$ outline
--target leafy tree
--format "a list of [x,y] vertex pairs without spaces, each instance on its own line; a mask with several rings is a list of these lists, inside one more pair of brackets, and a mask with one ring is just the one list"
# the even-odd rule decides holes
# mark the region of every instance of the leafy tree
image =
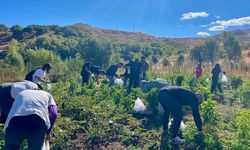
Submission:
[[46,63],[51,63],[53,64],[60,61],[60,58],[56,55],[54,54],[50,51],[43,49],[31,50],[33,49],[26,49],[23,53],[23,55],[25,62],[29,68],[29,70],[35,69],[41,66]]
[[12,38],[19,40],[23,39],[23,34],[22,36],[23,28],[21,26],[17,25],[13,25],[10,29],[10,30],[13,34],[12,33]]
[[230,60],[238,61],[240,59],[241,55],[241,48],[239,43],[240,42],[236,40],[236,39],[231,32],[224,32],[223,35],[223,41],[224,49],[226,50],[227,56],[229,59]]
[[100,66],[108,66],[109,62],[112,52],[113,48],[111,43],[107,41],[98,39],[90,39],[87,41],[81,41],[78,46],[79,49],[81,50],[80,53],[85,60],[92,58],[94,59],[96,64]]
[[218,53],[218,46],[215,40],[211,38],[209,38],[205,41],[204,50],[204,59],[211,62],[213,65],[215,61]]
[[4,24],[0,24],[0,32],[7,32],[8,30],[8,29]]
[[154,65],[158,63],[158,58],[154,55],[152,55],[151,60]]
[[177,59],[177,64],[182,65],[184,63],[185,59],[183,55],[179,55]]
[[24,68],[25,67],[24,62],[22,55],[18,53],[20,47],[19,46],[18,42],[15,40],[11,40],[11,41],[8,45],[8,46],[10,50],[10,51],[5,58],[5,62],[6,60],[7,64],[12,65],[19,68],[22,71]]
[[34,26],[32,25],[30,25],[26,27],[23,29],[23,33],[24,32],[30,33],[35,32]]
[[13,39],[8,43],[8,45],[10,52],[18,52],[20,49],[20,45],[17,40]]
[[162,65],[165,67],[169,65],[170,63],[168,59],[166,58],[165,57],[162,61]]
[[195,47],[190,50],[190,55],[191,57],[190,58],[195,61],[198,62],[200,62],[201,64],[202,60],[202,55],[203,47],[205,46],[201,45],[196,45]]

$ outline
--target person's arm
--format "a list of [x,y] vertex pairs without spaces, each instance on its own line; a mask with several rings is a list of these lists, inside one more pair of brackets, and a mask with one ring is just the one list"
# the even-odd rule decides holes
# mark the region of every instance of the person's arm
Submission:
[[47,135],[49,135],[53,127],[57,117],[57,109],[56,105],[50,105],[48,108],[50,123],[50,127],[47,132]]
[[199,110],[199,106],[197,105],[192,107],[192,112],[196,126],[197,126],[198,131],[202,131],[202,122]]
[[36,71],[33,76],[34,80],[37,80],[42,82],[49,83],[49,80],[45,78],[46,74],[46,71],[40,69]]

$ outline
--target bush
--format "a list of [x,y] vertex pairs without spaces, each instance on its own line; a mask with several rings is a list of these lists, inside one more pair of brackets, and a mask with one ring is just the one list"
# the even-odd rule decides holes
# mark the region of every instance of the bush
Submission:
[[240,85],[242,85],[243,81],[243,79],[239,76],[233,76],[231,79],[231,84],[232,88],[236,90],[236,88],[237,90]]
[[238,90],[237,90],[239,98],[240,98],[240,100],[244,107],[250,107],[250,83],[246,83],[244,84],[241,86],[240,86]]
[[17,52],[13,51],[14,52],[10,52],[6,57],[5,60],[7,64],[17,67],[19,69],[21,70],[19,71],[23,71],[25,66],[24,63],[24,61],[22,55]]

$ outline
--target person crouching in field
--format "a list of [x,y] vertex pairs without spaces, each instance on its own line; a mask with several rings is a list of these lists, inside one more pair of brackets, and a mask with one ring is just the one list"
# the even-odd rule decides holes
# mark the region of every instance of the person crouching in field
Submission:
[[48,74],[51,69],[52,69],[52,65],[48,63],[46,64],[44,64],[41,68],[37,69],[34,70],[30,72],[26,75],[25,80],[31,81],[35,83],[39,86],[40,89],[43,89],[41,85],[41,82],[49,83],[50,82],[46,77],[45,79],[47,72]]
[[121,68],[122,68],[124,64],[120,62],[120,63],[113,65],[108,68],[106,72],[106,75],[109,81],[109,85],[112,86],[113,86],[115,82],[115,78],[120,78],[116,73],[120,67]]
[[5,134],[5,150],[18,150],[25,139],[27,139],[28,145],[28,149],[33,150],[38,150],[42,149],[45,138],[49,138],[50,132],[55,122],[57,115],[57,111],[56,104],[51,94],[45,91],[41,90],[25,90],[18,94],[14,102],[4,126]]
[[171,143],[174,144],[184,144],[186,140],[179,138],[178,133],[183,115],[182,108],[183,105],[189,106],[192,108],[192,112],[194,119],[196,125],[198,129],[198,133],[201,134],[202,132],[202,123],[199,110],[199,104],[201,104],[204,98],[201,94],[196,94],[189,90],[181,87],[175,86],[168,86],[170,87],[165,87],[161,89],[158,93],[158,99],[164,110],[163,119],[163,133],[167,133],[168,129],[169,116],[170,112],[173,117],[173,122],[171,132]]
[[81,74],[82,80],[82,84],[84,84],[88,85],[89,81],[90,78],[92,73],[90,69],[92,66],[94,61],[95,60],[91,58],[91,59],[83,64]]
[[23,81],[12,83],[8,83],[0,84],[0,114],[1,112],[0,119],[0,123],[5,123],[6,120],[13,103],[17,95],[18,94],[24,90],[30,89],[31,90],[36,90],[38,89],[38,85],[30,81],[25,80]]

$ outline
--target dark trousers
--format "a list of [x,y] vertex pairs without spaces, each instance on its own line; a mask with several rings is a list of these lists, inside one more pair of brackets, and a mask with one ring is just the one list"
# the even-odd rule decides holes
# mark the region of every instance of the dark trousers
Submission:
[[82,83],[88,85],[90,77],[90,75],[88,74],[84,74],[86,75],[82,76]]
[[219,79],[212,79],[211,92],[212,93],[214,93],[215,89],[216,91],[216,86],[218,88],[220,93],[223,93],[222,87],[219,81],[217,80]]
[[163,119],[163,130],[168,130],[168,128],[169,118],[170,112],[173,117],[173,120],[171,132],[171,136],[172,138],[177,137],[180,126],[183,115],[182,110],[182,106],[173,96],[168,93],[168,91],[160,91],[158,95],[158,99],[162,106],[164,110]]
[[134,75],[131,75],[130,77],[129,84],[129,88],[133,87],[134,88],[140,87],[139,86],[139,81],[140,83],[139,79],[140,81],[140,75],[138,74]]
[[11,84],[9,85],[0,85],[0,110],[1,114],[0,119],[0,123],[5,123],[6,120],[10,110],[14,101],[14,100],[11,96],[11,89],[12,85]]
[[44,122],[39,116],[35,115],[30,115],[26,116],[23,116],[13,117],[10,122],[9,125],[6,130],[5,137],[5,150],[19,150],[21,145],[25,139],[27,139],[28,145],[28,149],[31,150],[41,150],[45,137],[47,131],[47,127]]

